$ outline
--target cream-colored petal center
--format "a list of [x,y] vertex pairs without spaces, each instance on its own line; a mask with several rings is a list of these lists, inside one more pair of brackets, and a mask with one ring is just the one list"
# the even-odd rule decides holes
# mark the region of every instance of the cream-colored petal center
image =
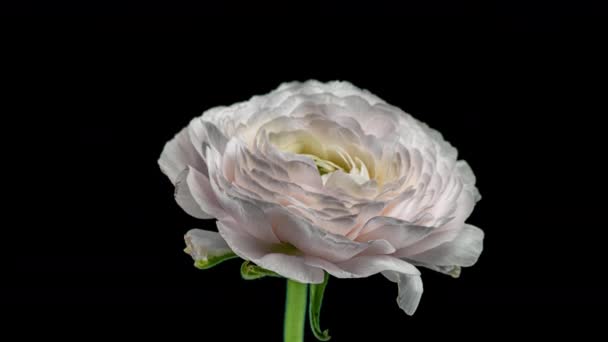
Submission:
[[337,171],[341,171],[347,174],[358,184],[363,184],[371,179],[370,172],[367,166],[363,160],[357,156],[353,156],[341,146],[334,144],[322,144],[313,136],[309,134],[296,133],[287,137],[283,135],[274,136],[273,142],[277,147],[283,151],[301,155],[312,159],[316,166],[322,178],[324,184],[332,173]]

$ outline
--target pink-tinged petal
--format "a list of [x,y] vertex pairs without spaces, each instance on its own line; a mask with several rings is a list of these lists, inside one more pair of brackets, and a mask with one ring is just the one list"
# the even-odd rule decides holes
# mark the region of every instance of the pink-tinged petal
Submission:
[[414,275],[400,274],[396,272],[387,271],[382,273],[390,280],[398,283],[398,293],[397,302],[400,308],[409,315],[413,315],[417,308],[423,293],[423,286],[421,278],[419,275]]
[[330,233],[313,226],[301,218],[294,218],[290,212],[281,208],[273,208],[266,211],[272,223],[273,230],[281,242],[288,243],[292,245],[306,255],[315,256],[331,261],[342,261],[347,260],[360,253],[370,246],[369,244],[356,242],[348,239],[342,236]]
[[476,178],[469,165],[466,161],[462,160],[456,162],[456,169],[462,181],[465,185],[465,189],[472,193],[473,198],[474,202],[478,202],[482,198],[478,190],[475,185],[476,181]]
[[230,219],[222,221],[217,221],[216,224],[219,232],[222,237],[234,252],[236,254],[240,257],[246,260],[256,261],[265,255],[272,252],[274,245],[270,243],[257,239],[241,229],[237,223]]
[[378,190],[375,180],[371,180],[363,184],[359,184],[348,174],[340,170],[330,173],[325,182],[325,187],[335,193],[360,199],[371,199],[377,194]]
[[192,229],[184,236],[187,247],[186,251],[197,261],[206,261],[211,258],[218,257],[232,253],[232,251],[228,245],[219,233],[215,232],[198,229]]
[[237,157],[239,153],[240,145],[237,139],[234,138],[229,141],[225,147],[225,151],[222,155],[222,172],[224,177],[230,182],[235,182],[235,169],[237,166]]
[[[192,120],[187,127],[189,136],[191,143],[197,152],[201,156],[204,158],[205,151],[204,153],[205,146],[208,144],[208,140],[205,128],[202,121],[201,117],[197,117]],[[207,172],[204,173],[207,174]]]
[[227,143],[228,143],[228,139],[217,126],[210,122],[203,120],[202,123],[203,131],[206,138],[206,142],[217,151],[221,154],[223,154]]
[[275,272],[287,278],[303,283],[319,284],[323,282],[324,278],[324,273],[322,269],[310,266],[305,263],[303,257],[278,253],[272,253],[266,255],[258,260],[253,261],[258,265],[264,268]]
[[239,223],[242,230],[263,241],[271,243],[278,243],[280,242],[273,231],[269,220],[261,209],[249,202],[240,198],[234,197],[229,197],[225,194],[219,194],[216,192],[224,209],[229,216]]
[[359,277],[367,277],[383,271],[393,271],[406,274],[419,275],[420,273],[413,265],[403,260],[387,255],[378,255],[374,256],[359,256],[343,262],[336,263],[337,266],[346,271]]
[[323,269],[331,275],[338,278],[356,278],[356,276],[349,272],[342,269],[335,264],[324,259],[318,257],[310,256],[305,256],[304,259],[306,264],[312,267]]
[[471,266],[476,263],[483,249],[484,232],[480,229],[472,225],[466,224],[454,240],[442,244],[423,253],[407,257],[415,262],[419,262],[424,265],[425,264],[439,266],[461,266],[466,267]]
[[379,216],[369,220],[362,232],[357,238],[357,241],[366,241],[384,239],[397,249],[403,248],[414,244],[428,235],[433,231],[433,227],[426,227],[414,225],[408,222],[394,218]]
[[[187,183],[187,178],[189,174],[189,169],[184,169],[179,175],[176,182],[175,187],[175,191],[174,195],[176,201],[183,210],[190,215],[196,218],[203,219],[207,219],[215,217],[208,212],[203,209],[194,198],[190,189]],[[198,184],[195,188],[197,192],[200,191]],[[206,184],[209,189],[210,189],[209,183],[207,179]],[[204,183],[204,179],[200,181]],[[194,168],[193,170],[198,173]],[[205,203],[207,201],[202,201]]]
[[369,247],[357,255],[381,255],[392,254],[397,250],[393,247],[391,243],[386,240],[382,239],[377,239],[379,240],[367,241],[369,244]]
[[370,219],[379,215],[382,213],[387,204],[386,202],[378,201],[374,202],[368,202],[361,205],[356,205],[352,207],[357,210],[358,210],[358,214],[354,223],[350,228],[344,235],[353,240],[357,240],[357,238],[361,233]]
[[454,228],[449,224],[453,224],[457,225],[464,224],[465,220],[469,217],[473,210],[476,203],[476,197],[474,192],[466,190],[463,190],[460,195],[456,201],[456,208],[453,215],[454,219],[444,227],[441,228],[446,229],[450,229]]
[[233,252],[243,259],[252,261],[259,266],[277,273],[285,277],[304,283],[322,283],[324,276],[323,271],[318,268],[305,264],[303,256],[280,253],[281,250],[288,250],[288,246],[277,244],[273,244],[257,239],[240,229],[237,223],[231,220],[217,221],[217,226],[220,233]]
[[[476,178],[471,168],[467,162],[463,160],[456,161],[456,169],[460,177],[463,182],[467,187],[471,188],[475,187],[476,182]],[[477,193],[478,196],[477,201],[481,199],[481,196]]]
[[262,210],[251,203],[240,198],[234,197],[230,197],[226,194],[216,192],[216,194],[227,216],[228,216],[237,221],[240,226],[240,229],[263,241],[271,243],[278,243],[280,242],[272,230],[272,226]]
[[360,97],[371,104],[384,103],[384,101],[367,90],[359,88],[346,81],[335,81],[324,83],[314,80],[309,80],[305,82],[290,82],[281,84],[272,94],[277,94],[273,97],[280,97],[282,101],[286,96],[294,94],[309,95],[321,95],[328,96],[331,94],[334,96],[344,98],[342,97],[355,96]]
[[444,231],[435,230],[421,240],[414,244],[397,250],[394,255],[397,257],[403,257],[408,258],[413,255],[419,254],[425,251],[430,250],[444,243],[454,240],[458,235],[460,231],[459,229],[453,229],[449,230],[442,230]]
[[335,263],[317,257],[305,256],[306,264],[315,267],[322,268],[332,275],[339,278],[360,278],[367,277],[385,271],[392,271],[405,274],[418,275],[420,274],[416,267],[406,261],[387,255],[376,255],[374,256],[362,255],[343,262]]
[[297,160],[293,160],[286,164],[287,172],[288,172],[290,181],[296,184],[308,186],[315,189],[321,188],[323,184],[322,183],[321,177],[316,167],[311,166],[309,163],[302,162]]
[[179,132],[173,139],[166,143],[159,159],[158,163],[163,173],[170,179],[173,184],[176,184],[180,173],[189,166],[191,166],[201,171],[206,171],[206,166],[203,158],[194,147],[191,142],[187,127]]
[[394,132],[397,126],[396,122],[394,122],[390,116],[381,114],[377,114],[368,119],[364,126],[366,133],[371,134],[377,137],[385,137]]
[[413,255],[419,254],[432,249],[444,243],[451,241],[457,237],[465,226],[464,220],[471,214],[475,204],[475,198],[473,193],[469,191],[462,191],[457,201],[455,210],[452,219],[445,224],[434,231],[416,244],[403,248],[396,253],[397,256],[402,257],[409,257]]
[[242,198],[228,194],[230,192],[239,190],[233,188],[231,183],[222,180],[223,176],[218,172],[216,163],[220,157],[217,152],[212,149],[208,148],[206,153],[209,160],[209,167],[210,183],[218,202],[223,210],[225,217],[228,217],[239,223],[239,228],[260,240],[272,243],[280,243],[272,230],[270,222],[262,210],[251,202]]
[[[177,193],[184,193],[184,195],[180,197],[183,203],[180,203],[184,209],[188,208],[196,211],[192,202],[193,200],[202,213],[207,215],[206,219],[211,217],[220,218],[226,215],[215,194],[206,175],[191,167],[185,171],[185,182],[181,182],[176,185]],[[186,194],[191,194],[189,199]]]

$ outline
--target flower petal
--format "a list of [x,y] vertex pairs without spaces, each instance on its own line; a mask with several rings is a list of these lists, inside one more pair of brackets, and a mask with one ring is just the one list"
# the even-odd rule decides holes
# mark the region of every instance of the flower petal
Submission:
[[203,130],[202,131],[206,137],[206,142],[221,154],[223,154],[228,141],[228,138],[212,123],[205,121],[201,121]]
[[418,262],[422,265],[426,264],[436,266],[461,266],[466,267],[475,264],[483,249],[484,232],[480,229],[472,225],[466,224],[454,240],[442,244],[432,249],[419,254],[408,257],[408,259]]
[[233,219],[226,219],[228,220],[217,221],[216,224],[219,232],[222,237],[234,252],[243,259],[254,261],[259,259],[272,250],[272,244],[260,240],[252,236],[245,231],[239,229],[238,225]]
[[197,229],[191,229],[185,236],[185,241],[187,246],[186,251],[195,261],[195,265],[199,268],[208,268],[228,259],[236,256],[221,236],[216,232]]
[[319,283],[323,282],[323,272],[321,269],[305,264],[303,256],[285,254],[277,252],[286,247],[279,244],[273,244],[258,239],[252,236],[240,229],[234,220],[217,221],[217,226],[220,233],[230,247],[237,255],[246,260],[250,260],[259,266],[288,278],[304,283]]
[[178,204],[185,212],[194,217],[200,219],[206,219],[213,218],[213,216],[203,210],[196,201],[193,196],[187,183],[187,178],[189,173],[189,169],[184,169],[178,176],[175,185],[175,191],[174,193],[175,199]]
[[400,259],[387,255],[377,255],[373,256],[359,256],[341,263],[336,263],[337,266],[346,271],[359,277],[367,277],[383,271],[394,271],[400,273],[418,275],[421,273],[413,265]]
[[188,165],[202,171],[206,170],[206,166],[202,156],[197,151],[192,144],[188,130],[188,126],[179,132],[173,139],[166,143],[159,159],[158,163],[163,173],[168,176],[172,183],[176,184],[179,175]]
[[287,278],[303,283],[318,284],[323,282],[324,278],[324,273],[322,269],[310,266],[304,263],[304,258],[300,256],[296,256],[278,253],[272,253],[266,255],[260,259],[255,261],[255,263],[264,268],[275,272]]
[[306,263],[311,266],[322,268],[332,275],[338,278],[360,278],[367,277],[380,272],[387,271],[416,275],[420,274],[416,267],[406,261],[387,255],[374,255],[376,256],[361,255],[344,262],[338,263],[333,263],[323,259],[315,257],[306,257]]
[[[221,158],[217,152],[212,149],[208,148],[207,153],[209,164],[209,168],[210,184],[216,197],[218,202],[223,210],[225,217],[229,217],[239,223],[240,229],[263,241],[271,243],[279,243],[279,241],[273,232],[269,220],[261,209],[253,203],[247,200],[229,194],[228,191],[237,191],[230,182],[224,182],[222,172],[218,167],[215,162]],[[226,147],[227,151],[232,147]],[[222,182],[226,184],[220,184]]]
[[396,272],[383,272],[383,274],[390,280],[398,283],[398,293],[397,302],[400,308],[409,315],[413,315],[419,304],[423,291],[423,286],[421,278],[419,275],[400,274]]
[[434,228],[414,225],[406,221],[390,217],[377,216],[368,221],[362,231],[362,234],[357,237],[357,241],[367,241],[381,239],[387,240],[394,248],[399,249],[409,246],[419,241],[432,232]]
[[330,233],[313,226],[303,219],[294,218],[291,213],[279,207],[267,210],[266,213],[270,218],[274,232],[281,241],[292,245],[302,252],[307,255],[319,257],[332,262],[345,261],[360,253],[370,246],[369,244],[352,241],[342,236]]
[[[225,215],[224,211],[217,199],[212,188],[211,187],[209,179],[205,175],[191,167],[185,171],[185,182],[179,182],[176,186],[176,198],[178,200],[177,193],[181,194],[178,203],[188,212],[187,208],[196,211],[194,205],[195,203],[198,207],[200,212],[207,216],[198,218],[220,218]],[[190,200],[196,202],[193,204]]]
[[456,238],[465,225],[465,221],[472,212],[475,205],[475,193],[472,191],[467,190],[461,191],[456,201],[456,205],[454,213],[452,215],[452,219],[417,243],[402,249],[397,252],[398,257],[408,257],[422,253],[431,250],[444,243],[451,241]]

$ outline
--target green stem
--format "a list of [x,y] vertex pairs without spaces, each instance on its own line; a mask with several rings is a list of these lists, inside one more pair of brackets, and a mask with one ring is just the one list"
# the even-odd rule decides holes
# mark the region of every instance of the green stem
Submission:
[[287,284],[284,329],[284,342],[304,342],[304,331],[307,303],[307,295],[308,285],[288,279]]

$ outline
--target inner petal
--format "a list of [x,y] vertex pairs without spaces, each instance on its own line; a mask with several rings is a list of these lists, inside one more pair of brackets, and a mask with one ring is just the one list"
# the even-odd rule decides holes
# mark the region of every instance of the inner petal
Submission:
[[363,159],[339,145],[333,142],[323,143],[314,135],[308,132],[299,130],[297,131],[270,133],[269,138],[270,142],[280,150],[287,152],[305,156],[312,159],[315,164],[324,183],[332,172],[341,171],[349,175],[357,184],[363,184],[371,179],[370,170]]

